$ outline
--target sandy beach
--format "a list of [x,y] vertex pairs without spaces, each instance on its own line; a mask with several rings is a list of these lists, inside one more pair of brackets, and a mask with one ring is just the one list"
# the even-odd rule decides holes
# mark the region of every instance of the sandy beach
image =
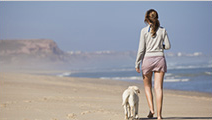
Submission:
[[[148,113],[148,109],[147,102],[145,96],[142,82],[139,84],[128,82],[112,80],[108,80],[85,78],[76,78],[62,77],[42,75],[38,75],[19,73],[8,73],[0,72],[0,120],[124,120],[124,113],[123,109],[121,105],[122,101],[122,92],[130,85],[136,85],[140,88],[141,92],[139,96],[140,101],[139,110],[139,116],[140,120],[145,119]],[[212,94],[192,92],[179,91],[169,90],[164,90],[164,96],[163,115],[164,119],[212,119]],[[155,114],[154,118],[155,120],[157,116]]]

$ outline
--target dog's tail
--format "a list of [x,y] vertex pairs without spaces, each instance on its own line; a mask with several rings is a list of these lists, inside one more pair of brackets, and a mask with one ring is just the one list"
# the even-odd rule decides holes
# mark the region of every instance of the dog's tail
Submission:
[[128,95],[124,97],[123,98],[122,106],[124,106],[126,103],[127,105],[128,99],[130,95]]

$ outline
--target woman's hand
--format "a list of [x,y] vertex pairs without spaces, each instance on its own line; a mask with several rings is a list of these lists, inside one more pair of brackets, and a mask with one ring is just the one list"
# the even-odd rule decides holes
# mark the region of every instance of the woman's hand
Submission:
[[140,72],[140,68],[136,68],[136,70],[139,74]]

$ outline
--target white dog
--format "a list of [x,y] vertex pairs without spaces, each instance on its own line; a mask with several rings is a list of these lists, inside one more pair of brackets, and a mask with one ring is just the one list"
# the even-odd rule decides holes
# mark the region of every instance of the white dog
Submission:
[[136,86],[129,86],[128,89],[125,90],[122,95],[123,102],[122,105],[124,107],[125,115],[125,119],[130,119],[128,118],[132,117],[137,119],[138,117],[138,113],[139,99],[138,93],[140,93],[140,91],[138,87]]

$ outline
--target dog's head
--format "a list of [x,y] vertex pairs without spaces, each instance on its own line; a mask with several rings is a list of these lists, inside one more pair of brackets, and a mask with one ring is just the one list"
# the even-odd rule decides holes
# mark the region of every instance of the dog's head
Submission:
[[135,93],[140,93],[140,91],[138,87],[136,86],[130,86],[127,88],[132,89],[135,91],[137,92]]

